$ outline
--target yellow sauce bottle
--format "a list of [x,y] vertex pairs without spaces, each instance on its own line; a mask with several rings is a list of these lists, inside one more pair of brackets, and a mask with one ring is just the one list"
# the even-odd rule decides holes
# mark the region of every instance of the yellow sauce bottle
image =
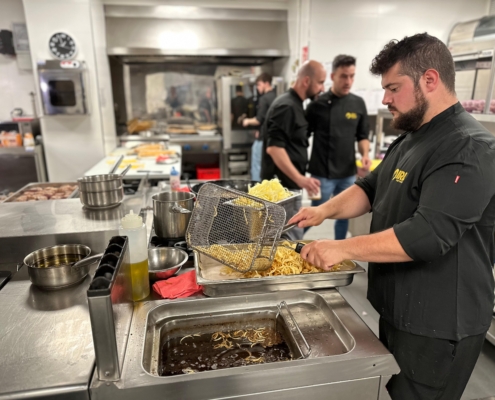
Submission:
[[148,264],[148,256],[146,232],[146,227],[141,217],[135,214],[131,210],[129,214],[125,215],[122,219],[119,231],[119,235],[128,237],[128,248],[130,259],[130,264],[132,287],[133,301],[138,301],[147,297],[150,292]]

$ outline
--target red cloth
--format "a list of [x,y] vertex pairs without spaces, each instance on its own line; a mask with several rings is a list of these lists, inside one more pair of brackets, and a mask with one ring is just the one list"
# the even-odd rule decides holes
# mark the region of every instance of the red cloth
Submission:
[[173,299],[189,297],[202,291],[202,286],[198,285],[197,286],[195,270],[164,280],[158,281],[152,286],[153,290],[163,298]]

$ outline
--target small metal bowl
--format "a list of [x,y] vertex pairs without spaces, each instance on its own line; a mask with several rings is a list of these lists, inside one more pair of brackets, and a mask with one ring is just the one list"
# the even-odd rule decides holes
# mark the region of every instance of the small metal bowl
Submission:
[[188,255],[185,251],[178,248],[169,247],[148,249],[148,259],[149,277],[151,281],[163,280],[171,277],[177,274],[188,259]]
[[108,208],[116,206],[122,202],[124,195],[123,187],[122,186],[118,188],[111,190],[99,192],[87,192],[80,189],[80,200],[83,205],[89,208],[97,209],[102,208]]

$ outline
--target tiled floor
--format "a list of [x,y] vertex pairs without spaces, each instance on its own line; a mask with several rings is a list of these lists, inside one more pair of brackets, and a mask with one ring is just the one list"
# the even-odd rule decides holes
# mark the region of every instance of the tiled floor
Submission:
[[[488,341],[485,341],[482,351],[470,380],[468,384],[461,400],[495,400],[495,346],[491,345]],[[342,295],[374,333],[378,335],[378,314],[372,307],[366,298],[367,283],[367,274],[356,274],[352,285],[338,289]],[[333,239],[334,235],[333,226],[333,221],[326,220],[321,226],[311,228],[304,236],[305,239],[320,239],[322,238]],[[359,263],[366,269],[368,264]]]

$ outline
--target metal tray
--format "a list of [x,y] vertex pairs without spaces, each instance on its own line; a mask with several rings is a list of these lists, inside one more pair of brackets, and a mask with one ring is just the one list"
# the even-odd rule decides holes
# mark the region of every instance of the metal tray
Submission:
[[276,202],[274,203],[283,206],[294,201],[302,195],[302,191],[300,190],[289,190],[292,194],[291,196],[285,199]]
[[[37,187],[43,188],[50,187],[60,187],[66,185],[72,185],[77,187],[74,190],[67,198],[75,198],[78,193],[78,186],[77,182],[47,182],[45,183],[30,183],[26,185],[5,199],[3,203],[13,202],[24,193],[24,191]],[[41,201],[48,201],[46,200],[38,200]]]
[[262,293],[291,290],[333,288],[335,287],[346,286],[352,283],[354,274],[366,272],[360,265],[352,261],[347,261],[354,264],[355,268],[351,270],[308,274],[252,278],[218,279],[206,279],[203,275],[202,266],[215,264],[222,265],[217,261],[205,255],[195,252],[194,257],[197,284],[203,286],[203,292],[206,296],[213,297],[218,297]]

